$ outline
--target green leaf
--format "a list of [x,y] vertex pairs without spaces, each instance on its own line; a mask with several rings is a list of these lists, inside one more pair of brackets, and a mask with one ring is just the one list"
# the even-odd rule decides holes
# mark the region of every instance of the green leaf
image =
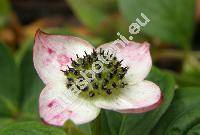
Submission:
[[21,74],[21,79],[22,95],[23,93],[21,100],[23,114],[24,116],[30,118],[37,119],[39,118],[38,113],[38,102],[40,93],[44,87],[44,85],[42,81],[40,79],[34,68],[32,54],[32,48],[33,42],[30,42],[29,48],[25,54],[22,60],[20,68]]
[[13,119],[9,118],[0,118],[0,129],[13,122]]
[[0,94],[0,115],[10,115],[14,116],[17,115],[18,107],[19,93],[20,95],[19,86],[19,78],[18,69],[9,51],[4,45],[0,43]]
[[[200,73],[197,72],[195,76],[189,74],[189,75],[184,73],[182,74],[173,73],[173,74],[178,85],[183,87],[194,86],[200,86],[199,80],[200,74]],[[199,76],[198,78],[196,77]]]
[[97,1],[89,0],[67,0],[68,3],[71,7],[75,14],[82,23],[89,27],[93,29],[98,29],[98,28],[103,22],[109,14],[109,12],[111,12],[116,9],[116,0],[95,0]]
[[11,124],[7,126],[0,130],[0,135],[66,135],[64,131],[58,128],[44,125],[37,122],[23,122],[19,123]]
[[11,8],[9,0],[0,0],[0,29],[7,23],[10,17],[11,12]]
[[140,114],[120,114],[116,112],[108,111],[104,111],[102,115],[102,131],[104,135],[117,135],[115,134],[124,135],[148,135],[151,130],[156,124],[160,118],[164,113],[167,109],[171,102],[173,98],[174,92],[174,80],[171,75],[167,73],[163,73],[157,69],[153,68],[147,79],[152,81],[159,85],[162,91],[164,97],[164,101],[161,106],[154,110],[146,113]]
[[199,135],[200,133],[200,124],[194,126],[188,131],[187,135]]
[[160,120],[156,127],[152,131],[152,135],[163,135],[161,134],[170,135],[180,135],[184,134],[191,135],[195,135],[198,133],[200,133],[200,126],[199,128],[200,120],[200,105],[199,107],[200,101],[200,87],[184,87],[186,88],[181,88],[176,91],[174,99],[170,107],[165,114]]
[[188,48],[188,45],[191,43],[195,21],[195,0],[149,0],[151,1],[143,0],[118,0],[119,2],[119,7],[122,13],[128,20],[131,23],[135,22],[136,18],[143,20],[140,14],[143,13],[150,19],[150,22],[145,26],[140,28],[145,32],[143,33],[145,33],[153,37],[153,38],[157,38],[165,42],[174,44],[178,45],[183,48],[183,47]]

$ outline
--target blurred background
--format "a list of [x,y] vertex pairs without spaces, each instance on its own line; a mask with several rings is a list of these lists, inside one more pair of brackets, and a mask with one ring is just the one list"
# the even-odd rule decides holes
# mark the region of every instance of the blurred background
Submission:
[[[143,1],[119,0],[72,0],[0,0],[0,41],[10,48],[12,52],[15,56],[18,63],[19,63],[20,59],[27,48],[33,44],[33,38],[36,30],[39,28],[44,31],[54,34],[67,34],[81,37],[91,42],[95,47],[103,43],[115,40],[119,37],[115,34],[119,32],[127,38],[131,35],[128,30],[129,25],[137,19],[135,18],[141,18],[140,12],[143,12],[151,21],[143,28],[141,28],[141,32],[137,35],[133,35],[135,41],[141,41],[139,42],[147,41],[151,43],[152,55],[154,60],[154,64],[159,67],[164,69],[168,69],[176,73],[184,75],[182,76],[189,81],[188,75],[192,74],[191,79],[199,73],[199,63],[200,55],[199,51],[200,47],[200,41],[199,37],[200,33],[200,27],[199,23],[200,19],[200,4],[199,0],[196,1],[192,0],[191,1],[185,0],[183,2],[179,0],[174,4],[166,1],[152,2],[141,0]],[[179,81],[185,80],[181,77],[175,75]],[[195,83],[196,79],[195,79],[190,83]]]
[[[32,50],[34,35],[38,28],[45,32],[53,34],[60,34],[78,36],[90,42],[96,47],[106,42],[109,42],[118,39],[117,32],[119,32],[127,38],[133,36],[134,41],[142,42],[147,41],[151,43],[151,52],[154,64],[158,68],[166,70],[174,76],[177,86],[200,86],[200,4],[200,0],[122,0],[0,0],[0,68],[1,72],[0,77],[0,81],[1,89],[12,89],[12,94],[4,92],[9,98],[14,97],[15,93],[19,96],[16,100],[20,97],[20,102],[24,102],[26,99],[26,94],[31,94],[25,90],[30,89],[36,89],[39,91],[43,88],[43,84],[37,77],[32,62]],[[150,20],[145,27],[141,27],[141,32],[137,35],[131,35],[129,32],[129,25],[134,22],[137,18],[141,18],[140,12],[145,14]],[[8,80],[12,80],[14,84],[19,80],[24,86],[16,86],[23,95],[22,99],[19,93],[13,91]],[[34,102],[37,101],[38,96],[34,96],[33,96],[27,106],[34,105],[36,109],[37,107]],[[13,106],[8,107],[14,112],[17,112]],[[14,74],[21,74],[15,78]],[[3,55],[7,50],[8,54]],[[6,49],[2,49],[3,45]],[[41,92],[36,92],[37,95]],[[10,78],[5,76],[12,76]],[[17,115],[16,113],[12,115]]]

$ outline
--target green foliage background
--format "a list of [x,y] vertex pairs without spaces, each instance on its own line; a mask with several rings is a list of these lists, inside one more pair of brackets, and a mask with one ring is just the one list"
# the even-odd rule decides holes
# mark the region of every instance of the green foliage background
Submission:
[[[142,12],[152,20],[143,28],[140,34],[134,36],[134,40],[139,41],[148,40],[152,45],[152,52],[153,60],[157,60],[158,56],[166,55],[175,58],[179,58],[182,62],[181,69],[178,73],[173,71],[167,71],[154,66],[147,78],[159,85],[163,93],[164,101],[162,105],[153,111],[141,114],[122,114],[115,112],[106,110],[102,110],[100,116],[97,120],[87,124],[77,126],[70,122],[67,122],[64,127],[54,127],[43,124],[40,119],[38,113],[38,97],[44,85],[38,76],[33,66],[32,57],[33,35],[28,36],[27,40],[22,42],[22,44],[16,52],[12,53],[5,43],[0,43],[0,135],[200,135],[200,79],[200,71],[199,52],[194,52],[192,46],[192,42],[195,26],[195,0],[103,0],[65,0],[83,26],[90,30],[91,34],[76,33],[67,25],[62,28],[48,28],[44,31],[56,34],[70,34],[78,36],[90,41],[96,47],[102,43],[119,38],[115,35],[118,31],[129,37],[128,26],[138,18]],[[0,29],[4,27],[9,20],[12,10],[7,0],[2,0],[0,3]],[[174,49],[172,54],[171,49]]]

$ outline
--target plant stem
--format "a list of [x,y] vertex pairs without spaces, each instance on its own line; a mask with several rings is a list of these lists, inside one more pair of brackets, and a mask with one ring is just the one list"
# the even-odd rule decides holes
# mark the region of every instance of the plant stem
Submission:
[[64,129],[67,134],[68,135],[85,135],[82,131],[77,128],[75,124],[71,121],[66,121],[63,128],[64,128]]
[[92,135],[101,135],[101,114],[93,121],[92,121],[91,125]]

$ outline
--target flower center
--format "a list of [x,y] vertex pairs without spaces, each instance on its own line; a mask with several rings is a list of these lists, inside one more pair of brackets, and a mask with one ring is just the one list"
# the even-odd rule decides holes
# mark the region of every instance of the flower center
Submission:
[[72,61],[71,67],[70,67],[65,71],[63,71],[67,78],[66,85],[66,86],[72,93],[84,98],[93,98],[91,99],[118,95],[120,93],[120,89],[125,87],[127,84],[125,81],[125,74],[127,73],[128,67],[122,67],[121,62],[124,60],[118,61],[117,58],[113,55],[115,54],[110,54],[109,51],[105,52],[104,50],[100,49],[100,51],[98,52],[94,50],[93,51],[89,56],[85,51],[85,56],[82,57],[84,58],[79,58],[78,54],[77,57],[76,61],[71,59]]

